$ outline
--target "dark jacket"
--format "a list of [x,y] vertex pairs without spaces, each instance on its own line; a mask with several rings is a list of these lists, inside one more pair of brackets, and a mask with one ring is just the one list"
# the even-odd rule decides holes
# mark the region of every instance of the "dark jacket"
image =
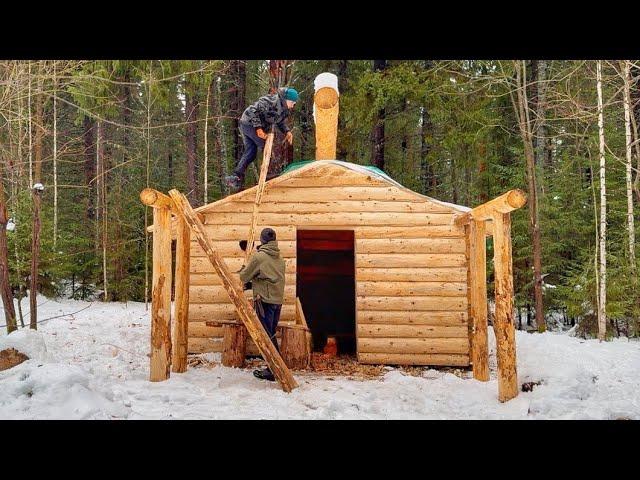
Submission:
[[270,133],[274,124],[277,125],[282,133],[286,133],[291,129],[286,125],[286,120],[290,113],[285,100],[283,91],[281,88],[277,93],[261,97],[254,103],[246,108],[241,116],[240,121],[255,128],[262,128],[265,132]]
[[264,302],[274,304],[282,304],[284,299],[285,275],[285,262],[280,253],[277,240],[272,241],[261,245],[259,251],[252,254],[246,267],[239,272],[240,278],[243,283],[252,282],[252,289],[255,296],[259,295]]

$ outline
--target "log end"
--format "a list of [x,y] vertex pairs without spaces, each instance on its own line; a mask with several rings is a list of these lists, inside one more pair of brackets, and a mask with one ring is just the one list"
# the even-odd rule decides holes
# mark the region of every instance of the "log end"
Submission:
[[507,199],[507,203],[514,209],[520,208],[525,205],[527,201],[527,197],[524,191],[519,189],[515,189],[508,192]]
[[332,108],[337,104],[338,100],[338,93],[333,88],[329,87],[321,87],[315,94],[314,98],[314,102],[317,108],[324,109],[328,109]]

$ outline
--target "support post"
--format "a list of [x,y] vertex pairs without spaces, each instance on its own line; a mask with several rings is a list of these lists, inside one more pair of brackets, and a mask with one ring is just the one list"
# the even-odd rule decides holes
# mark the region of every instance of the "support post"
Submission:
[[495,302],[496,306],[494,328],[496,339],[496,344],[498,375],[498,396],[500,402],[506,402],[518,395],[518,384],[516,366],[515,331],[513,308],[513,298],[514,294],[513,285],[512,262],[511,227],[510,214],[495,213],[493,217],[494,225]]
[[223,285],[235,307],[240,319],[245,325],[249,334],[255,343],[263,357],[284,391],[289,392],[298,386],[293,376],[268,336],[254,310],[249,304],[244,294],[238,279],[232,274],[224,261],[213,247],[205,233],[203,226],[185,196],[173,188],[169,193],[175,204],[178,211],[189,225],[198,242],[204,251],[222,281]]
[[153,239],[152,308],[151,331],[150,376],[150,381],[163,381],[169,378],[171,362],[171,334],[170,330],[171,320],[171,249],[170,212],[169,208],[154,208],[153,213],[154,224]]
[[472,324],[471,350],[473,373],[474,378],[481,381],[489,381],[488,349],[487,296],[486,271],[486,233],[485,222],[472,220],[468,225],[469,245],[469,288],[470,320]]
[[175,217],[177,233],[176,248],[175,296],[175,316],[173,335],[173,346],[172,371],[178,373],[184,373],[187,369],[188,337],[189,291],[190,251],[191,229],[180,215]]

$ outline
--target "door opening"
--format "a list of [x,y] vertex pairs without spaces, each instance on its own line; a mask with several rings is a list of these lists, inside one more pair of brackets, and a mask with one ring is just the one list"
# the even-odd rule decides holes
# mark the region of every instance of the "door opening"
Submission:
[[335,337],[339,353],[356,353],[355,316],[355,278],[354,231],[346,230],[297,230],[297,260],[296,293],[300,300],[314,340],[314,351],[322,350],[327,342],[327,337]]

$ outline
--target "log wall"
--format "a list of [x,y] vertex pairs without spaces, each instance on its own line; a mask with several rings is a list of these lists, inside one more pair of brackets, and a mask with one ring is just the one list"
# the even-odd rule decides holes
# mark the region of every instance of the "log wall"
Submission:
[[[336,166],[290,178],[271,187],[268,183],[262,200],[255,237],[257,242],[262,228],[269,226],[277,232],[279,245],[286,262],[286,287],[281,322],[295,322],[296,278],[296,229],[345,229],[355,231],[356,327],[358,358],[363,363],[446,365],[469,365],[467,277],[467,258],[464,227],[454,225],[453,217],[460,212],[451,207],[427,200],[414,193],[366,175]],[[199,245],[192,240],[189,300],[189,352],[221,351],[222,345],[222,328],[205,326],[205,321],[237,318],[234,307]],[[237,243],[248,236],[255,194],[252,189],[230,201],[203,210],[206,233],[233,272],[242,266],[244,253]],[[249,353],[255,348],[248,344]]]

